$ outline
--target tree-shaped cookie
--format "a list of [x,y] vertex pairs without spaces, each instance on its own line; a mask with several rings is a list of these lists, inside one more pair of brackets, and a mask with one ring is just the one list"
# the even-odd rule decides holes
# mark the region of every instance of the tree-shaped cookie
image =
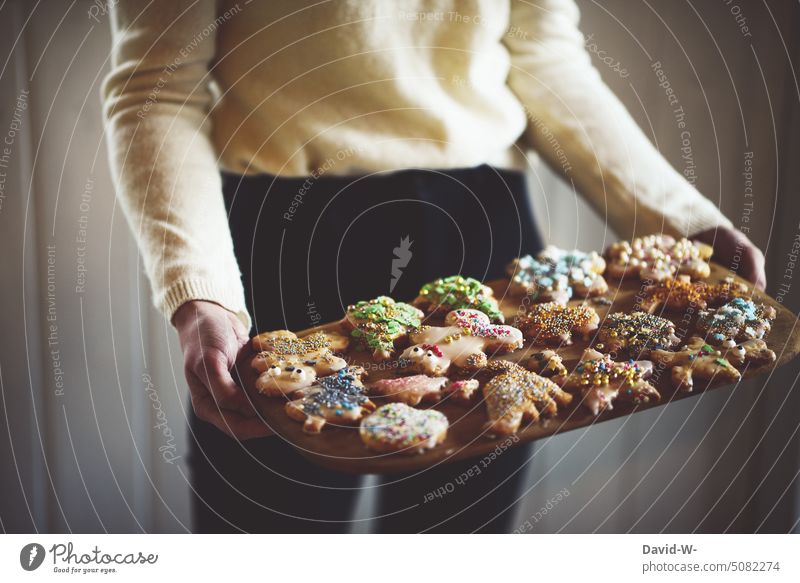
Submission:
[[749,363],[758,366],[775,361],[775,353],[767,348],[763,340],[751,339],[728,349],[720,349],[705,342],[704,338],[694,337],[677,351],[654,350],[650,356],[655,362],[671,367],[671,379],[675,387],[687,392],[693,391],[694,379],[708,381],[715,380],[727,383],[737,382],[742,376],[736,367]]
[[492,322],[503,322],[504,318],[497,301],[494,297],[492,289],[473,278],[456,275],[438,279],[424,285],[420,290],[418,297],[413,301],[414,305],[421,309],[427,314],[446,314],[454,310],[463,309],[476,309],[487,315]]
[[717,345],[732,346],[737,342],[765,337],[771,329],[771,322],[777,315],[774,307],[764,304],[756,304],[752,300],[741,298],[736,298],[716,309],[700,310],[696,326],[698,332],[704,336],[709,343]]
[[413,375],[406,377],[388,378],[379,380],[369,385],[370,394],[386,398],[392,401],[401,402],[411,406],[415,406],[424,401],[438,401],[444,398],[448,398],[458,402],[468,402],[479,385],[476,379],[451,380],[441,376],[435,377],[424,375]]
[[585,338],[598,327],[599,317],[594,309],[586,305],[574,306],[567,306],[554,302],[532,305],[526,314],[518,317],[515,323],[522,331],[526,339],[531,340],[537,344],[571,344],[572,333],[580,334]]
[[599,350],[625,357],[634,358],[647,357],[652,349],[666,349],[677,344],[680,340],[675,334],[675,324],[669,320],[643,312],[634,312],[630,314],[618,312],[607,316],[597,335],[598,343],[594,346]]
[[371,351],[374,359],[379,361],[390,359],[395,352],[395,342],[405,338],[410,329],[419,327],[424,314],[416,308],[406,303],[398,302],[386,296],[381,296],[368,301],[361,301],[348,307],[345,318],[345,323],[352,328],[351,336],[358,341],[360,345]]
[[675,278],[670,278],[645,288],[644,295],[640,303],[641,310],[652,314],[663,308],[671,310],[687,310],[690,306],[699,309],[704,309],[710,306],[717,306],[733,298],[748,296],[748,286],[728,278],[719,283],[711,284],[701,281],[692,282],[689,276],[682,275]]
[[484,384],[482,391],[486,403],[488,419],[485,429],[489,435],[501,434],[508,435],[516,433],[523,421],[537,422],[541,415],[553,416],[557,413],[559,405],[564,406],[571,402],[572,396],[561,389],[558,384],[509,361],[496,360],[491,362],[481,374],[492,377]]
[[611,245],[606,251],[607,265],[607,273],[617,278],[638,277],[643,280],[660,281],[682,274],[687,275],[694,279],[701,279],[710,276],[710,267],[708,261],[714,251],[710,246],[684,238],[676,239],[668,235],[659,234],[634,238],[631,242],[620,241]]
[[574,295],[578,297],[592,297],[604,294],[609,289],[602,275],[605,269],[605,261],[597,252],[567,251],[550,245],[534,258],[529,255],[516,259],[507,266],[507,272],[511,280],[510,291],[514,294],[526,294],[535,301],[542,302],[555,301],[564,304]]
[[459,309],[451,312],[445,317],[445,327],[423,326],[410,333],[411,346],[402,353],[401,358],[409,369],[415,372],[437,376],[445,375],[452,365],[460,369],[470,371],[476,370],[484,366],[487,360],[486,352],[499,353],[510,352],[522,346],[523,339],[521,331],[508,325],[492,324],[486,314],[477,310],[469,309]]
[[327,375],[346,367],[346,361],[334,354],[333,350],[344,350],[348,343],[347,338],[339,334],[318,332],[299,339],[296,334],[286,330],[261,333],[251,340],[253,348],[261,351],[252,359],[252,366],[259,374],[256,383],[256,388],[259,392],[268,396],[281,396],[311,385],[319,375]]
[[660,394],[646,379],[652,375],[652,363],[648,361],[636,361],[616,362],[609,356],[588,348],[583,354],[580,361],[572,373],[564,377],[555,378],[566,390],[580,390],[583,403],[595,416],[605,410],[613,409],[612,402],[616,400],[639,404],[660,401]]
[[315,384],[298,392],[299,398],[286,403],[285,410],[289,417],[304,423],[303,430],[308,433],[319,433],[326,423],[341,425],[354,425],[376,407],[367,397],[360,377],[365,373],[361,367],[349,367],[340,370],[335,374],[320,378]]

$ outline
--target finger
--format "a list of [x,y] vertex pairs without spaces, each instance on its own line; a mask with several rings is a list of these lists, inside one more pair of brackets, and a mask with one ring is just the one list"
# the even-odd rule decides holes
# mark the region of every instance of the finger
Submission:
[[245,440],[272,435],[272,431],[263,419],[259,417],[246,417],[234,411],[219,408],[210,396],[206,393],[206,397],[192,398],[192,405],[198,417],[202,420],[210,423],[229,436],[236,439]]
[[206,353],[199,366],[200,370],[195,373],[199,381],[204,385],[219,408],[236,411],[247,417],[255,417],[255,411],[253,406],[243,390],[236,384],[227,366],[227,361],[222,353]]
[[763,291],[766,283],[765,272],[765,263],[762,253],[751,245],[744,247],[741,263],[741,276],[754,284],[755,287]]

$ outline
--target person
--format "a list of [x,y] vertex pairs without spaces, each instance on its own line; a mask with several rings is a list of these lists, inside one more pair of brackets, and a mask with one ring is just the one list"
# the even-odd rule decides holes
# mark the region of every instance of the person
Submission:
[[348,303],[388,293],[400,299],[413,298],[421,283],[456,272],[485,280],[501,276],[505,262],[540,246],[522,172],[532,164],[531,149],[567,178],[622,238],[658,232],[693,237],[713,245],[719,263],[739,258],[740,274],[764,287],[764,262],[761,252],[663,158],[593,68],[578,27],[579,11],[572,0],[383,2],[379,0],[275,1],[154,0],[148,3],[120,0],[111,4],[112,35],[111,68],[102,89],[110,153],[118,195],[140,248],[157,307],[174,325],[180,338],[193,413],[190,423],[193,506],[196,531],[347,532],[362,488],[378,494],[372,523],[376,531],[506,532],[513,529],[513,506],[522,491],[530,447],[511,447],[486,471],[428,505],[426,494],[451,481],[475,461],[441,465],[415,474],[380,477],[376,488],[357,476],[318,468],[272,432],[238,384],[235,363],[253,330],[300,329],[341,317]]

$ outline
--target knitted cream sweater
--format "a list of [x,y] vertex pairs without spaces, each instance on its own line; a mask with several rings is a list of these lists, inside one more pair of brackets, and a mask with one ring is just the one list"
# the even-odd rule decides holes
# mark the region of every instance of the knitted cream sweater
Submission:
[[685,235],[730,222],[660,156],[592,66],[577,26],[579,15],[573,0],[510,1],[506,0],[152,0],[120,0],[110,3],[113,34],[112,65],[102,90],[110,151],[119,197],[137,239],[158,307],[168,318],[188,299],[212,300],[234,312],[249,326],[239,270],[234,256],[222,198],[219,166],[235,172],[299,176],[321,171],[337,174],[415,167],[455,168],[489,163],[501,166],[524,166],[524,150],[532,148],[568,177],[617,232],[625,236],[661,231]]

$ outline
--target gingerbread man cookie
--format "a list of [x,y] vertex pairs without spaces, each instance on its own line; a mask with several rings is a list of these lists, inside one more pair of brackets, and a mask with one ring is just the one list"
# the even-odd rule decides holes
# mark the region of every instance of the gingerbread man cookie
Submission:
[[602,295],[609,289],[602,275],[606,267],[605,261],[597,252],[567,251],[551,245],[545,248],[535,259],[528,255],[512,261],[506,269],[511,279],[511,293],[526,294],[533,297],[537,301],[555,301],[564,304],[574,295],[585,298]]
[[717,309],[701,310],[696,324],[698,332],[704,335],[709,343],[731,347],[738,341],[764,338],[771,329],[771,322],[777,315],[774,307],[764,304],[755,304],[752,300],[741,298],[736,298]]
[[438,401],[449,395],[456,401],[467,402],[479,385],[478,381],[473,379],[457,380],[450,380],[445,377],[432,377],[425,375],[415,375],[407,377],[381,379],[370,385],[370,393],[397,402],[401,402],[414,407],[423,401]]
[[762,339],[751,339],[742,342],[727,350],[725,356],[733,365],[741,368],[746,364],[757,367],[775,362],[777,358],[775,352],[768,348],[766,342]]
[[303,430],[308,433],[319,433],[326,423],[353,425],[363,418],[363,416],[375,409],[375,405],[367,398],[361,378],[365,373],[361,367],[350,367],[340,370],[335,374],[320,378],[315,385],[298,391],[299,398],[287,403],[285,407],[286,414],[293,419],[304,422]]
[[527,313],[517,318],[516,324],[523,332],[526,339],[531,340],[538,344],[550,344],[554,343],[571,344],[572,333],[578,333],[585,337],[598,328],[599,316],[594,309],[586,305],[574,306],[567,306],[554,302],[532,305]]
[[341,351],[347,347],[347,339],[341,335],[318,332],[301,339],[292,332],[285,330],[261,333],[251,340],[253,348],[261,351],[252,359],[252,366],[259,374],[255,385],[259,392],[268,396],[279,396],[290,393],[313,384],[318,375],[327,375],[346,367],[346,361],[332,353],[334,346]]
[[382,406],[361,421],[360,434],[362,440],[368,448],[383,453],[400,452],[408,454],[421,453],[428,449],[432,449],[444,441],[449,425],[447,417],[439,411],[414,409],[403,403],[391,403]]
[[618,278],[638,276],[641,280],[661,281],[679,274],[687,275],[694,279],[701,279],[710,276],[710,266],[708,261],[714,251],[710,246],[684,238],[676,239],[668,235],[650,235],[650,236],[634,238],[631,242],[623,241],[612,244],[607,250],[607,273]]
[[572,396],[565,392],[554,382],[538,375],[510,361],[497,360],[489,363],[486,370],[482,371],[482,375],[494,375],[484,386],[482,391],[486,403],[488,419],[486,430],[488,435],[510,435],[516,433],[524,419],[534,423],[539,420],[540,415],[553,416],[557,413],[559,405],[564,406],[571,402]]
[[555,379],[566,389],[580,390],[583,404],[595,415],[605,410],[613,410],[613,400],[627,401],[636,405],[660,400],[660,395],[654,386],[645,380],[652,374],[652,363],[648,361],[639,361],[615,362],[609,356],[588,348],[583,354],[579,363],[571,374]]
[[401,358],[412,371],[437,376],[446,375],[451,365],[463,370],[476,370],[486,365],[486,351],[498,353],[510,352],[522,346],[523,338],[521,331],[508,325],[491,324],[487,315],[475,309],[458,309],[449,313],[445,318],[445,327],[424,326],[410,333],[412,345],[403,352]]
[[504,322],[504,317],[494,296],[492,289],[475,279],[457,275],[438,279],[423,286],[413,304],[421,309],[427,314],[446,314],[454,310],[465,309],[476,309],[487,315],[492,322]]
[[618,312],[608,315],[597,335],[598,343],[594,346],[599,350],[633,358],[646,357],[653,349],[667,349],[677,344],[680,340],[675,334],[675,324],[669,320],[643,312],[634,312],[630,314]]
[[352,328],[351,335],[363,346],[372,351],[373,358],[380,361],[391,358],[395,350],[395,342],[406,337],[409,329],[419,327],[424,314],[416,308],[406,303],[396,302],[391,298],[383,296],[367,301],[361,301],[348,307],[344,321]]

